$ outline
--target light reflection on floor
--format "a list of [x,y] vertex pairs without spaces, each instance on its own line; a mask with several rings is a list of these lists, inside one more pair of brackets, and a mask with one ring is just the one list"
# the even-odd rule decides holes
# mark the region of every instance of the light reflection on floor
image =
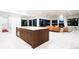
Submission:
[[[76,31],[68,32],[49,32],[49,41],[43,44],[36,48],[37,49],[79,49],[79,30],[74,30]],[[19,38],[14,35],[10,33],[0,33],[0,49],[32,49],[31,46]]]

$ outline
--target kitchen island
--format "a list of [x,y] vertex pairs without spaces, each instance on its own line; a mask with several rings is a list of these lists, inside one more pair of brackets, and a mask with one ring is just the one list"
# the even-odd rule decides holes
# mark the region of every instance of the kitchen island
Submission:
[[16,27],[16,36],[18,36],[19,37],[32,46],[32,48],[35,48],[44,43],[48,41],[49,39],[49,32],[48,28],[44,27]]

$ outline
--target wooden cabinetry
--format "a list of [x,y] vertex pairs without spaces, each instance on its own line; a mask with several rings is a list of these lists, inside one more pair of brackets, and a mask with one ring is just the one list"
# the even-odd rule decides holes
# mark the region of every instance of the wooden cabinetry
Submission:
[[[16,28],[16,36],[17,36],[19,37],[32,46],[32,48],[35,48],[40,45],[49,40],[49,30],[47,29],[34,30],[31,30],[23,28]],[[19,36],[18,36],[18,32],[19,32]]]

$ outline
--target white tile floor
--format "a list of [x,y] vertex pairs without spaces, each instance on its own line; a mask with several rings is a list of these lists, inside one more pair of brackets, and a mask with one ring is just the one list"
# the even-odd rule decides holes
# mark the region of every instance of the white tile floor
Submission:
[[[79,47],[79,30],[75,30],[71,32],[49,32],[49,41],[43,44],[36,48],[37,49],[78,49]],[[15,36],[11,33],[0,33],[0,49],[32,49],[31,46],[19,38]]]

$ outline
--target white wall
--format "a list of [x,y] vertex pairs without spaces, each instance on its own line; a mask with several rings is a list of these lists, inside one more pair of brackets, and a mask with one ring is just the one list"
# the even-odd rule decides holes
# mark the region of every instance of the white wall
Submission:
[[21,25],[21,17],[17,15],[11,15],[10,17],[9,15],[9,20],[11,27],[11,31],[15,36],[16,34],[16,27],[20,27]]
[[20,27],[21,25],[21,16],[19,15],[11,14],[11,15],[7,13],[8,14],[3,13],[5,14],[0,14],[0,31],[1,33],[3,28],[7,28],[9,32],[11,32],[15,34],[16,32],[16,27]]
[[6,16],[0,15],[0,32],[2,32],[2,29],[5,28],[9,30],[9,20],[7,14]]

